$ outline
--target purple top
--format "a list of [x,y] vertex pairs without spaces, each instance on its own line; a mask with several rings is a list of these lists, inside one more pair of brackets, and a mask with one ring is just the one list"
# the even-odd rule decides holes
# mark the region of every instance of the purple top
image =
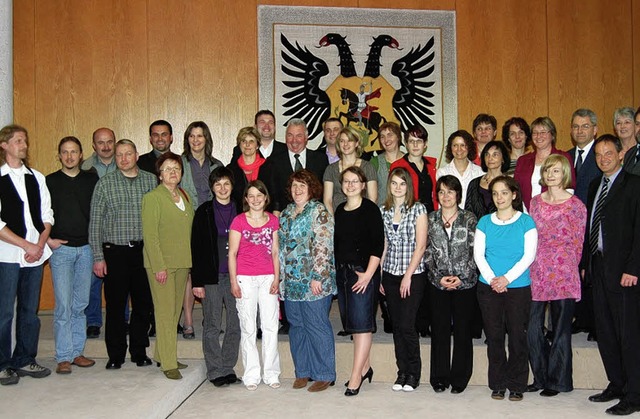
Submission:
[[536,258],[530,268],[531,276],[532,301],[545,301],[565,299],[575,299],[579,301],[581,297],[580,280],[578,265],[580,261],[586,225],[587,213],[585,205],[575,196],[560,204],[550,204],[543,201],[540,194],[531,199],[530,213],[536,224],[538,232],[538,244]]
[[236,216],[231,224],[230,230],[238,231],[241,235],[237,258],[237,274],[251,276],[275,274],[272,256],[273,234],[279,227],[279,219],[267,211],[268,221],[260,227],[253,227],[248,223],[246,213]]
[[219,258],[219,273],[228,273],[228,234],[232,222],[237,214],[234,202],[224,205],[214,199],[213,203],[214,215],[218,236],[217,242]]

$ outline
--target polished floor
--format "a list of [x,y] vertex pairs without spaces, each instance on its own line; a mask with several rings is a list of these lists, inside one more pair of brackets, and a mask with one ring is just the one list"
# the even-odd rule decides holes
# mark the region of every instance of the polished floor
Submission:
[[[275,390],[263,384],[254,392],[247,391],[241,384],[216,389],[206,378],[201,348],[201,310],[195,309],[196,340],[187,341],[179,337],[179,357],[190,366],[183,371],[184,379],[177,381],[167,380],[156,366],[138,367],[127,360],[121,370],[111,371],[104,369],[106,355],[103,339],[88,340],[85,353],[98,361],[94,367],[83,369],[75,367],[72,374],[63,376],[55,374],[43,379],[22,378],[17,385],[0,387],[0,400],[5,402],[0,409],[0,418],[242,418],[250,417],[285,418],[371,418],[394,417],[463,418],[578,418],[605,417],[604,409],[615,403],[598,404],[587,401],[588,396],[595,393],[606,384],[595,344],[587,341],[585,335],[574,335],[574,380],[577,390],[546,399],[536,394],[526,394],[522,402],[492,401],[486,383],[486,351],[481,339],[474,341],[474,375],[465,393],[454,395],[448,392],[436,394],[424,380],[428,375],[428,339],[422,339],[423,383],[414,393],[395,393],[390,389],[395,373],[391,336],[381,333],[375,334],[372,361],[375,371],[372,384],[366,383],[357,397],[345,397],[343,383],[347,379],[352,353],[352,346],[348,337],[336,337],[338,383],[324,392],[316,393],[292,389],[293,370],[286,336],[279,339],[282,368],[282,388]],[[42,328],[38,360],[45,366],[54,369],[51,313],[41,313]],[[339,331],[339,322],[332,311],[334,329]],[[240,364],[236,370],[241,374]]]

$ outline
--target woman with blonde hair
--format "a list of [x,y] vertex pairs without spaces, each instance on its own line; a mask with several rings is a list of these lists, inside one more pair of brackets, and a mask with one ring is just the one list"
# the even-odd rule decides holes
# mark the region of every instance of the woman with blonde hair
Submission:
[[336,143],[336,148],[340,160],[329,165],[324,172],[323,181],[324,186],[323,199],[323,203],[332,215],[338,206],[347,200],[340,184],[340,178],[343,171],[349,167],[359,167],[364,173],[367,179],[365,191],[365,196],[373,202],[377,202],[377,176],[374,168],[371,163],[360,158],[364,150],[364,145],[363,140],[358,131],[350,127],[346,127],[341,130]]
[[[529,357],[535,381],[528,387],[527,391],[538,391],[542,389],[541,396],[554,396],[561,392],[573,391],[572,371],[571,326],[576,301],[580,300],[581,288],[578,265],[581,258],[587,215],[586,207],[576,196],[565,189],[571,185],[571,165],[565,157],[560,155],[550,155],[543,163],[541,169],[541,184],[549,189],[531,199],[530,214],[535,221],[538,232],[538,244],[536,258],[531,267],[531,286],[532,300],[528,333]],[[554,336],[550,345],[545,337],[544,330],[546,307],[550,307],[550,321]]]

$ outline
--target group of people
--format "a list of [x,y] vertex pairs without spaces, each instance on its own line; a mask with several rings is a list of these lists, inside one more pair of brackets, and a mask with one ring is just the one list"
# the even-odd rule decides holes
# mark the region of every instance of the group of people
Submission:
[[[335,384],[335,341],[328,313],[336,295],[344,333],[353,336],[354,356],[345,395],[354,397],[373,375],[370,357],[378,303],[393,335],[398,372],[393,391],[415,391],[421,380],[420,334],[431,335],[431,365],[429,382],[435,392],[463,393],[473,372],[473,340],[484,328],[489,362],[488,379],[492,399],[522,400],[525,391],[549,397],[573,390],[571,333],[585,331],[598,343],[610,384],[603,392],[589,398],[594,402],[621,401],[606,412],[625,415],[640,410],[640,373],[633,357],[640,344],[637,287],[640,247],[640,109],[620,108],[614,114],[615,135],[598,135],[597,115],[587,109],[578,109],[571,118],[571,134],[576,146],[567,153],[555,148],[556,126],[548,116],[535,119],[530,125],[519,116],[507,120],[497,141],[497,121],[492,115],[477,115],[471,134],[463,129],[450,134],[446,146],[447,164],[438,169],[436,160],[425,156],[429,132],[419,124],[402,131],[396,123],[383,123],[378,132],[383,150],[371,157],[359,132],[336,118],[325,120],[322,148],[310,151],[305,121],[292,118],[286,126],[285,144],[275,141],[275,116],[269,111],[257,112],[253,126],[240,129],[229,166],[212,157],[213,139],[205,122],[192,122],[185,131],[182,156],[171,153],[172,126],[163,119],[150,124],[151,152],[139,157],[134,143],[102,127],[93,136],[94,155],[82,163],[82,145],[76,137],[63,137],[58,148],[62,168],[45,178],[27,165],[27,130],[13,124],[2,129],[0,265],[3,292],[0,358],[0,384],[15,384],[21,376],[43,377],[51,373],[35,361],[39,323],[36,313],[43,263],[50,255],[56,305],[54,313],[57,373],[71,373],[73,365],[86,368],[96,363],[82,354],[88,331],[96,334],[88,314],[95,284],[105,283],[107,369],[120,369],[128,347],[132,361],[141,367],[153,364],[146,352],[152,322],[156,330],[155,361],[167,378],[178,379],[186,365],[178,361],[176,328],[184,311],[184,336],[194,337],[192,314],[194,296],[203,301],[203,347],[209,380],[217,387],[242,382],[248,390],[255,390],[261,381],[273,388],[281,387],[277,332],[287,329],[296,377],[293,388],[319,392]],[[16,297],[21,340],[12,355],[8,335]],[[241,381],[233,371],[240,351],[245,369]],[[226,320],[222,345],[219,339],[224,309]],[[262,334],[262,358],[258,353],[256,339]],[[533,371],[533,384],[528,384],[529,363]]]

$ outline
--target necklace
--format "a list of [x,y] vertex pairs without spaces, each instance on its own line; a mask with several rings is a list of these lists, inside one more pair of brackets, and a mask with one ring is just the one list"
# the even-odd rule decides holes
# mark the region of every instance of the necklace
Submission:
[[507,216],[503,215],[505,214],[501,214],[498,212],[496,212],[496,217],[501,223],[505,224],[508,222],[516,215],[517,211],[514,210],[510,212],[511,213]]
[[446,229],[451,227],[451,220],[457,216],[458,212],[457,209],[452,216],[448,218],[445,217],[443,212],[442,217],[443,221],[445,221],[444,225]]

